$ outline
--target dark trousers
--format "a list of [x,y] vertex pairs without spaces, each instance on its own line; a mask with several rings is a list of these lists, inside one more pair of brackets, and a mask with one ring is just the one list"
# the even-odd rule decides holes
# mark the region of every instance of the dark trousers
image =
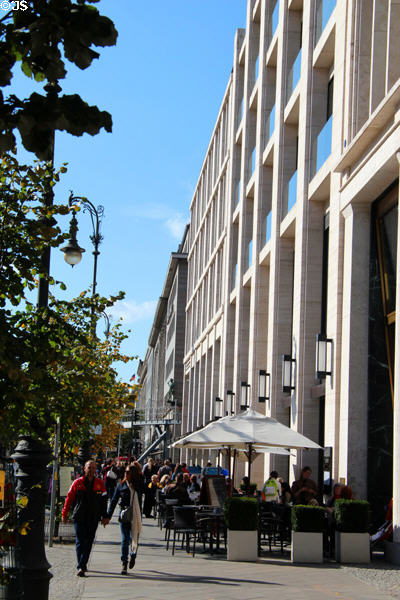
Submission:
[[120,523],[121,537],[121,563],[127,563],[128,561],[129,548],[131,543],[131,523]]
[[76,544],[77,566],[78,569],[86,569],[98,525],[97,521],[92,521],[88,522],[84,521],[82,522],[75,522],[74,525],[76,537],[75,544]]

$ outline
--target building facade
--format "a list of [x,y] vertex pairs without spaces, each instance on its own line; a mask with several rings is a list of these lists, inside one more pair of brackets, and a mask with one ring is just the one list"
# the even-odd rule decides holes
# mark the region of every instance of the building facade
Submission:
[[[240,410],[242,387],[246,387],[253,407],[310,437],[326,451],[296,451],[289,458],[270,455],[255,460],[254,478],[261,482],[273,467],[291,482],[305,463],[310,465],[320,486],[341,480],[351,486],[357,497],[370,499],[378,515],[394,494],[395,539],[400,542],[400,345],[400,332],[395,326],[400,300],[398,225],[398,187],[400,146],[400,5],[392,0],[385,3],[380,0],[248,0],[246,30],[238,30],[234,44],[233,67],[190,207],[191,215],[188,243],[188,274],[182,420],[182,434],[192,431],[215,417],[216,398],[223,400],[223,413]],[[316,337],[326,341],[327,367],[316,374]],[[269,399],[259,403],[259,373],[267,372],[270,384]],[[206,460],[209,452],[184,451],[183,458],[197,463]],[[290,381],[283,386],[283,355],[290,359],[285,368],[291,366]]]
[[[139,363],[138,374],[141,387],[138,397],[137,407],[140,411],[142,424],[142,439],[146,449],[153,443],[166,431],[168,435],[163,437],[163,449],[155,447],[154,451],[166,455],[170,455],[171,451],[167,449],[170,442],[179,436],[181,432],[182,397],[183,393],[183,359],[185,339],[185,313],[187,286],[187,253],[186,249],[188,229],[187,226],[182,241],[177,251],[171,254],[166,276],[161,296],[158,302],[149,338],[148,346],[144,360]],[[168,425],[170,419],[173,423]]]

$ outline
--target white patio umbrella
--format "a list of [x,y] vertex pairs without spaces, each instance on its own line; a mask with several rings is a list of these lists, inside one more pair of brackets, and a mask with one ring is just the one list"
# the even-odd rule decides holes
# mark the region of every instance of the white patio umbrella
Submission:
[[249,444],[262,448],[270,447],[300,449],[308,448],[313,449],[322,449],[319,445],[305,436],[273,419],[257,412],[250,407],[245,412],[232,416],[228,416],[212,422],[200,429],[176,441],[172,446],[183,448],[197,448],[201,446],[211,448],[218,448],[224,446],[229,446],[241,450],[249,450]]
[[[250,408],[242,413],[232,416],[228,416],[212,422],[201,429],[190,434],[176,441],[172,446],[182,448],[205,448],[216,449],[227,447],[248,452],[250,457],[254,447],[265,448],[318,449],[322,449],[319,445],[305,436],[273,419],[257,412]],[[249,459],[249,479],[250,477],[251,463]]]

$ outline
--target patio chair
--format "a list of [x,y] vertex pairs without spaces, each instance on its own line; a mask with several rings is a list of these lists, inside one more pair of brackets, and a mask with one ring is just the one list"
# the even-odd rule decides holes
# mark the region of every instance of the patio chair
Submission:
[[174,514],[173,509],[178,503],[178,499],[169,499],[165,498],[165,511],[163,517],[163,523],[165,530],[165,534],[164,538],[167,543],[166,546],[166,550],[170,549],[169,548],[170,537],[171,529],[173,528],[174,518]]
[[173,506],[173,512],[174,516],[172,529],[174,530],[172,549],[172,555],[174,555],[175,550],[176,536],[182,534],[182,548],[186,539],[186,551],[189,552],[190,544],[190,537],[193,536],[193,546],[192,555],[195,556],[195,551],[197,532],[197,528],[195,510],[192,506]]
[[259,556],[263,551],[263,546],[268,545],[270,553],[274,547],[280,547],[281,554],[284,552],[284,548],[290,541],[290,527],[288,521],[283,518],[283,514],[280,506],[273,503],[265,502],[261,502],[259,506],[258,548]]

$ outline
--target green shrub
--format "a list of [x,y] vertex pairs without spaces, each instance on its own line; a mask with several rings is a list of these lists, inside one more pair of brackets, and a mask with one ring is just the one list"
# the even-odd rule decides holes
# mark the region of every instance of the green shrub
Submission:
[[363,500],[352,500],[340,499],[335,501],[334,510],[334,515],[337,531],[347,532],[362,533],[368,532],[370,520],[370,506],[368,502]]
[[245,496],[241,497],[230,497],[225,501],[224,510],[224,517],[227,528],[232,530],[251,531],[256,530],[258,526],[258,506],[257,499]]
[[291,516],[292,530],[299,532],[321,532],[324,530],[325,522],[325,510],[323,507],[307,505],[302,505],[294,505],[291,510]]

